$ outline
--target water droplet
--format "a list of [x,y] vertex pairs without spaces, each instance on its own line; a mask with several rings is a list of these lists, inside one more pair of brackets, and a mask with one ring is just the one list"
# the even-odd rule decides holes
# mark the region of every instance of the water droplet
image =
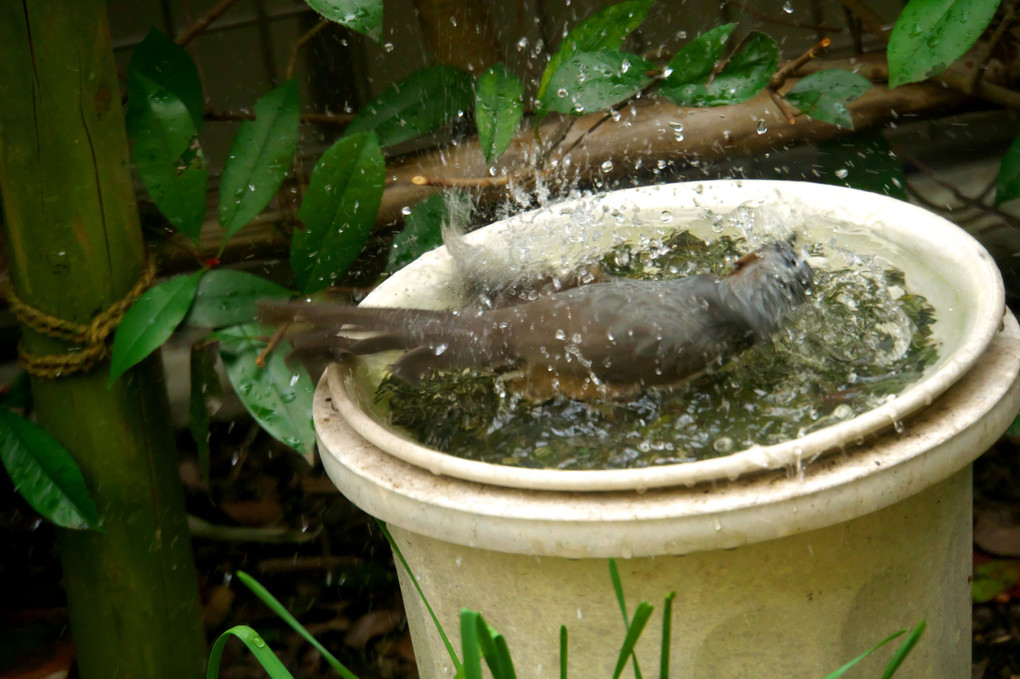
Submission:
[[756,129],[757,134],[761,135],[767,132],[767,124],[764,119],[758,121]]
[[523,37],[516,43],[517,45],[518,50],[522,50],[526,48],[528,43],[528,41],[527,37]]
[[612,171],[614,165],[611,160],[605,160],[601,165],[601,171],[605,173]]
[[788,0],[782,4],[782,10],[788,14],[792,14],[794,11],[793,3]]
[[673,219],[673,215],[669,211],[665,210],[660,213],[660,220],[664,223],[670,223]]
[[252,642],[255,646],[263,649],[266,645],[265,641],[259,636],[255,636],[252,640]]
[[566,335],[565,331],[561,329],[557,329],[554,334],[555,338],[559,340],[564,340],[566,339]]
[[713,447],[717,452],[727,454],[733,451],[735,446],[733,439],[729,437],[724,436],[715,440]]
[[837,178],[843,179],[848,176],[849,172],[845,167],[837,170],[834,173]]
[[394,50],[394,46],[393,43],[387,42],[382,45],[383,50],[388,53],[392,52]]
[[565,88],[559,88],[557,91],[557,96],[561,98],[563,98],[567,96],[568,92]]
[[410,206],[405,206],[401,208],[401,214],[405,216],[411,215],[412,209]]
[[630,60],[624,59],[621,64],[621,72],[626,74],[629,70],[631,65],[629,61]]

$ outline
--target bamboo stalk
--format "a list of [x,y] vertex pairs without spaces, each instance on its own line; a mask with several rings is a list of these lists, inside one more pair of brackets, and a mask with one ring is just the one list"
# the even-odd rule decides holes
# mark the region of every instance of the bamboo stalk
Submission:
[[[133,286],[143,268],[145,256],[127,157],[127,143],[104,1],[100,0],[14,0],[0,4],[0,101],[0,189],[4,195],[11,275],[17,293],[27,304],[66,320],[83,323],[124,295]],[[107,389],[106,361],[90,372],[56,379],[31,379],[39,423],[64,444],[78,462],[101,515],[103,532],[57,531],[80,677],[87,679],[183,679],[200,677],[204,663],[204,632],[166,396],[158,359],[151,359]],[[25,347],[35,355],[68,351],[64,342],[25,329]]]

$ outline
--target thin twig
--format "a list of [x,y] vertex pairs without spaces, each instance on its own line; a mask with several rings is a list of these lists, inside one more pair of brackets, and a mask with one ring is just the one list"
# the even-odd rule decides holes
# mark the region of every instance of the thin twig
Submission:
[[327,19],[322,19],[317,24],[298,39],[292,47],[286,70],[286,79],[289,80],[292,78],[298,55],[300,51],[313,37],[330,23]]
[[183,46],[187,44],[206,29],[209,25],[223,14],[231,7],[239,1],[237,0],[223,0],[216,6],[197,19],[194,23],[176,37],[175,41],[177,45]]
[[259,354],[254,361],[259,368],[264,368],[268,355],[272,352],[282,339],[284,333],[288,327],[290,323],[283,323],[276,329],[270,338],[265,348]]
[[993,51],[1000,41],[1009,26],[1015,18],[1016,12],[1016,1],[1007,3],[1003,18],[996,27],[987,41],[978,45],[974,67],[965,86],[971,91],[974,90]]
[[820,52],[831,44],[830,38],[824,38],[800,56],[784,65],[775,72],[771,78],[768,87],[772,90],[778,90],[788,78],[794,74],[800,68],[808,62],[817,57]]
[[784,99],[774,90],[770,88],[767,88],[767,92],[782,114],[790,125],[794,125],[796,122],[794,113]]
[[418,186],[426,186],[454,188],[480,189],[498,187],[507,185],[515,179],[521,179],[526,175],[514,174],[491,177],[473,177],[463,178],[416,175],[411,178],[411,183]]

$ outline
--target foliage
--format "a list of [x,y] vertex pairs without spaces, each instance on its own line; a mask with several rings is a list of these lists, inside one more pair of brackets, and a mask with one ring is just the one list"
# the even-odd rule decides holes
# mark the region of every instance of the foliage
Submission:
[[[401,564],[430,614],[439,634],[444,641],[456,672],[455,679],[483,679],[482,664],[483,658],[493,679],[517,679],[512,660],[508,643],[504,636],[486,623],[482,613],[463,608],[459,617],[461,657],[456,654],[440,622],[436,617],[418,582],[384,523],[378,522],[397,559]],[[632,614],[628,614],[622,582],[614,558],[608,561],[613,592],[620,607],[625,634],[619,648],[613,679],[619,679],[628,661],[632,662],[635,677],[643,677],[634,649],[654,610],[648,602],[640,602]],[[211,650],[206,679],[217,679],[225,642],[232,636],[240,637],[272,679],[293,679],[291,675],[253,629],[243,625],[232,628],[221,635]],[[311,635],[268,590],[246,572],[238,571],[237,576],[261,601],[318,650],[337,673],[345,679],[358,679]],[[667,679],[670,675],[670,638],[672,607],[675,592],[669,592],[664,599],[659,675],[660,679]],[[924,620],[912,630],[887,663],[881,679],[892,677],[920,639],[926,626]],[[824,678],[837,679],[862,660],[906,632],[902,630],[891,635]],[[566,626],[560,625],[560,678],[568,678],[568,634]]]

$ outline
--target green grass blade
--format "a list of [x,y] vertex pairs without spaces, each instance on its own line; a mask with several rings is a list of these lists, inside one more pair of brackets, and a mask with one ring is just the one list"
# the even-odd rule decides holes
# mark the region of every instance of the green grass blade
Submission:
[[609,567],[612,585],[618,602],[625,625],[629,624],[626,608],[625,600],[618,568],[615,559],[609,558]]
[[567,679],[568,655],[568,632],[565,625],[561,625],[560,630],[560,679]]
[[482,679],[480,644],[478,625],[480,614],[468,609],[462,609],[460,616],[460,624],[463,661],[463,670],[465,679]]
[[662,635],[660,659],[660,679],[669,679],[670,675],[669,670],[670,662],[672,602],[676,595],[676,591],[672,591],[667,594],[664,600],[662,624]]
[[254,578],[243,571],[237,571],[235,576],[278,616],[297,632],[309,643],[318,650],[334,670],[345,679],[359,679],[316,640],[272,594]]
[[226,643],[232,635],[243,642],[265,671],[274,679],[293,679],[293,677],[262,638],[250,627],[242,625],[233,627],[221,634],[211,649],[206,674],[207,679],[217,679],[223,652]]
[[855,658],[838,669],[825,677],[824,679],[836,679],[841,676],[860,661],[867,657],[880,648],[894,639],[905,634],[905,630],[900,630],[885,639]]
[[455,651],[433,609],[429,603],[401,551],[393,539],[385,523],[380,520],[376,519],[377,524],[390,545],[393,552],[401,564],[410,579],[427,610],[445,646],[458,675],[462,672],[462,664]]
[[882,676],[882,679],[888,679],[892,677],[917,643],[925,630],[927,624],[923,619],[910,633],[907,638],[899,647],[889,662]]
[[619,679],[625,666],[628,657],[633,656],[636,677],[641,677],[637,665],[637,659],[634,653],[634,648],[654,608],[646,602],[641,602],[636,609],[632,622],[628,627],[624,642],[620,650],[616,667],[612,679]]

